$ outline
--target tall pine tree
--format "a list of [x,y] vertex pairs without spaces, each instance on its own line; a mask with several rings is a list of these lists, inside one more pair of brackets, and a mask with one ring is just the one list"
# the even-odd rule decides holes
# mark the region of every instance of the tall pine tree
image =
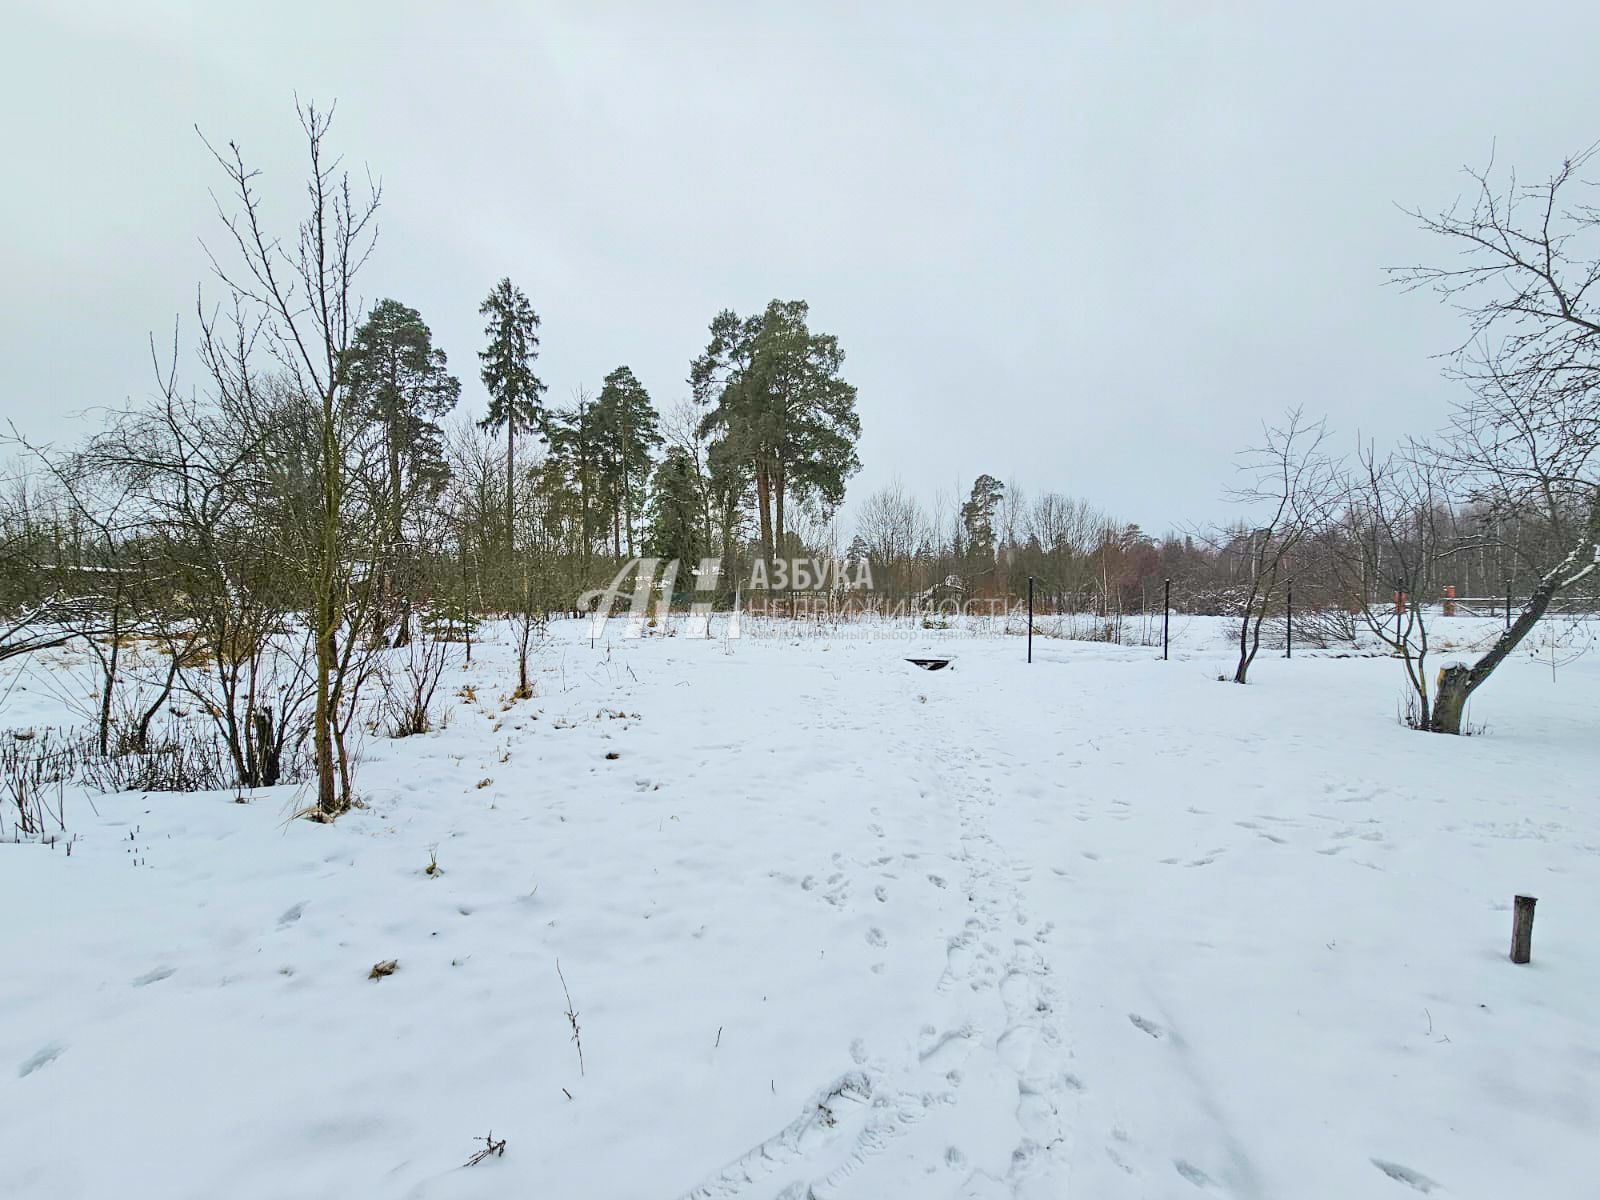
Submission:
[[515,501],[515,439],[518,432],[545,432],[545,419],[541,398],[547,387],[533,372],[532,365],[538,354],[540,319],[524,294],[505,277],[491,291],[479,310],[488,320],[484,329],[489,345],[479,353],[482,380],[490,395],[489,413],[480,424],[490,430],[505,426],[507,439],[506,480],[506,533],[508,544],[513,540]]
[[400,600],[396,644],[404,644],[409,635],[409,589],[404,578],[414,561],[406,530],[422,504],[437,497],[450,477],[438,419],[454,408],[460,396],[460,381],[448,372],[445,352],[433,346],[431,332],[416,310],[389,298],[375,304],[345,355],[346,375],[353,412],[379,435],[383,459],[384,493],[380,500],[387,545],[378,547],[386,604],[380,606],[376,620],[381,623],[395,616],[394,600]]
[[786,500],[816,497],[827,512],[842,502],[846,481],[860,466],[855,447],[860,435],[855,388],[839,376],[844,356],[835,336],[811,332],[807,326],[808,306],[805,302],[772,300],[762,315],[743,318],[726,309],[711,323],[708,349],[692,363],[690,381],[696,401],[708,407],[700,430],[720,437],[723,454],[745,462],[754,481],[762,550],[768,558],[784,541]]

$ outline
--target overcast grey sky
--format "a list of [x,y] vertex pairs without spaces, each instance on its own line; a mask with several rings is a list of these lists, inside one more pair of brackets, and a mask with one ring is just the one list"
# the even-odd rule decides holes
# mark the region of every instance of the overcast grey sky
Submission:
[[1459,189],[1458,167],[1489,154],[1538,175],[1600,136],[1600,6],[1589,4],[900,4],[867,19],[850,4],[319,4],[33,3],[7,5],[7,66],[0,79],[9,168],[0,195],[0,414],[38,438],[70,437],[73,413],[150,393],[146,337],[190,316],[205,266],[196,238],[217,232],[207,189],[220,180],[192,128],[241,143],[269,196],[296,200],[302,159],[292,95],[339,101],[334,143],[384,181],[381,242],[363,291],[418,307],[464,382],[464,405],[481,412],[479,301],[502,274],[522,285],[544,320],[540,371],[555,401],[629,363],[663,409],[687,393],[686,370],[718,308],[755,309],[774,297],[810,300],[814,325],[841,337],[864,428],[854,500],[896,475],[924,497],[985,472],[1083,496],[1152,530],[1217,515],[1233,452],[1289,403],[1326,414],[1345,440],[1436,429],[1452,393],[1431,357],[1458,336],[1450,310],[1383,285],[1382,267],[1438,253],[1394,205],[1444,205]]

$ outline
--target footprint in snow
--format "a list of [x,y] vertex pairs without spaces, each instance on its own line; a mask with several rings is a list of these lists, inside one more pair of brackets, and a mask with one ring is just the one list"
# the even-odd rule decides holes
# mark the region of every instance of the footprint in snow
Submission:
[[1373,1158],[1370,1162],[1392,1180],[1406,1185],[1420,1193],[1428,1194],[1441,1186],[1434,1180],[1412,1169],[1390,1161]]
[[948,1073],[955,1070],[970,1054],[975,1044],[976,1037],[974,1029],[965,1026],[939,1033],[931,1026],[924,1026],[923,1035],[929,1041],[918,1051],[919,1061],[935,1070],[944,1069]]
[[886,936],[881,929],[874,927],[869,929],[865,935],[865,940],[869,945],[880,948],[886,946],[887,942]]
[[1215,1185],[1213,1180],[1204,1171],[1183,1159],[1174,1160],[1174,1166],[1179,1175],[1197,1187],[1206,1190],[1211,1190]]
[[132,982],[133,987],[142,987],[167,979],[175,973],[176,968],[164,965],[159,966],[136,978]]
[[1137,1014],[1131,1013],[1127,1017],[1135,1027],[1153,1038],[1159,1039],[1163,1037],[1165,1032],[1161,1026]]
[[942,889],[947,887],[947,883],[944,878],[936,874],[930,874],[928,877],[929,882],[935,886]]
[[278,918],[278,928],[284,928],[298,921],[302,916],[306,903],[301,901],[288,909]]
[[48,1065],[60,1056],[66,1048],[64,1044],[57,1042],[53,1042],[44,1046],[19,1065],[18,1077],[25,1077],[44,1066]]

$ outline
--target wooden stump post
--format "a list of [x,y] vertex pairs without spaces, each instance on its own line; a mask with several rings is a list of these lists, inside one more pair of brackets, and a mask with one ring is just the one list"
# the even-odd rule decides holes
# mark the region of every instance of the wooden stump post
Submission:
[[1537,901],[1535,897],[1518,894],[1515,898],[1513,929],[1510,959],[1514,964],[1528,964],[1531,958],[1531,942],[1535,908]]

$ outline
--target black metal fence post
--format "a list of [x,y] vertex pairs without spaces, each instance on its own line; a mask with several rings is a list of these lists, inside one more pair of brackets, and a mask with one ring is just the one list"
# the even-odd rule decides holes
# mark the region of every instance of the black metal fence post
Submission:
[[1512,586],[1510,579],[1506,579],[1506,601],[1505,628],[1509,631],[1511,624]]
[[1292,581],[1288,581],[1286,592],[1286,658],[1292,658],[1293,610],[1293,598]]
[[1031,665],[1032,655],[1033,620],[1034,602],[1034,577],[1029,576],[1028,581],[1028,619],[1027,642],[1027,662]]
[[1169,577],[1164,583],[1163,643],[1163,662],[1168,659],[1169,650],[1170,604],[1171,581]]

